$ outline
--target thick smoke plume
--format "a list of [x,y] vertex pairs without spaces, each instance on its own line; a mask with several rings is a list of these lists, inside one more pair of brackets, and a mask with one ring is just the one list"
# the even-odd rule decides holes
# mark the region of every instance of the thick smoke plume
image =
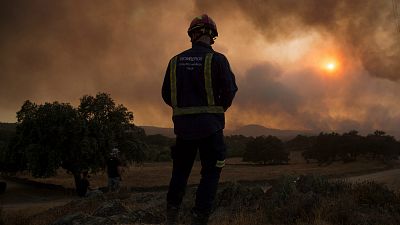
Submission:
[[[145,121],[160,120],[162,101],[160,95],[161,82],[168,61],[172,54],[189,46],[184,29],[177,29],[187,26],[186,14],[178,13],[174,15],[168,9],[176,10],[185,2],[157,1],[137,1],[123,0],[119,1],[97,0],[82,1],[76,0],[68,0],[54,1],[50,0],[32,1],[18,0],[14,1],[2,1],[0,9],[0,115],[0,120],[11,120],[24,100],[29,99],[40,102],[57,100],[77,104],[81,95],[107,92],[119,102],[125,104],[136,114],[139,121],[147,116]],[[170,113],[165,106],[164,113]],[[176,40],[170,41],[171,36]]]
[[[207,13],[215,19],[221,36],[217,38],[214,48],[227,56],[236,75],[239,91],[232,107],[227,114],[227,126],[231,129],[241,125],[253,123],[275,128],[294,129],[347,131],[353,129],[369,132],[374,129],[395,130],[400,121],[400,107],[398,103],[400,71],[400,35],[397,31],[391,0],[225,0],[220,1],[204,0],[153,0],[143,1],[121,0],[117,1],[101,0],[62,0],[56,1],[48,0],[34,1],[15,0],[2,2],[0,9],[0,121],[15,121],[15,113],[26,98],[36,102],[53,101],[70,102],[76,105],[82,95],[108,91],[117,102],[125,105],[134,112],[136,123],[144,125],[171,126],[171,110],[162,102],[160,88],[168,61],[174,55],[191,46],[186,32],[190,19],[202,13]],[[325,41],[341,53],[343,68],[340,76],[333,78],[321,76],[321,72],[309,67],[313,63],[309,56],[320,50]]]
[[[345,131],[356,129],[366,133],[376,129],[391,131],[398,130],[395,124],[400,120],[400,109],[394,96],[399,95],[400,63],[400,34],[396,29],[396,22],[392,7],[392,1],[358,0],[347,1],[343,0],[282,0],[220,1],[216,4],[210,0],[197,0],[196,5],[196,12],[207,12],[218,17],[223,21],[233,21],[239,24],[244,20],[257,31],[267,43],[273,45],[316,33],[323,39],[334,40],[335,48],[340,50],[343,62],[348,67],[339,79],[324,79],[319,72],[305,67],[290,71],[286,67],[272,66],[271,62],[256,65],[246,71],[239,78],[238,106],[231,115],[234,122],[259,123],[281,128],[296,128],[300,129]],[[246,36],[245,27],[237,27],[235,35]],[[247,56],[242,55],[242,59],[249,57],[256,61],[251,54]],[[361,67],[353,68],[360,63]],[[250,47],[252,42],[246,42]],[[258,38],[252,33],[254,39]]]
[[[261,0],[242,1],[240,0],[228,1],[219,1],[217,5],[213,0],[197,0],[196,4],[199,10],[208,11],[218,15],[224,8],[233,8],[243,13],[246,19],[250,20],[254,25],[263,35],[271,43],[294,38],[315,31],[325,35],[334,36],[344,49],[351,49],[348,51],[359,57],[365,68],[371,75],[394,80],[400,79],[400,34],[396,28],[396,19],[393,10],[392,1],[360,0]],[[230,10],[225,10],[224,15],[229,14]]]

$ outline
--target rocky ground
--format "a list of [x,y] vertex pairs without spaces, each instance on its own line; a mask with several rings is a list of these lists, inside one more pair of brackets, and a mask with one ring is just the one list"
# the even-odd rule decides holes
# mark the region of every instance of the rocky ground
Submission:
[[[299,177],[284,177],[270,185],[268,183],[246,184],[229,183],[222,186],[218,193],[215,204],[214,212],[210,219],[210,225],[259,225],[263,224],[328,225],[346,224],[391,225],[400,225],[400,196],[385,186],[372,182],[352,183],[315,176],[301,176]],[[58,206],[29,218],[26,224],[37,225],[83,225],[162,224],[164,220],[165,198],[165,191],[152,192],[107,194],[96,195],[86,198],[74,200],[63,206]],[[192,206],[196,188],[190,188],[187,192],[180,217],[181,224],[189,224],[190,210]]]
[[[366,224],[371,225],[400,225],[400,196],[398,192],[391,190],[384,185],[372,182],[357,183],[317,176],[308,175],[306,176],[286,176],[272,182],[245,183],[227,183],[220,186],[216,199],[214,211],[210,219],[210,225],[259,225],[263,224],[318,225]],[[53,207],[40,213],[32,215],[21,215],[1,221],[1,210],[0,214],[0,224],[15,225],[84,225],[163,224],[164,216],[166,190],[153,190],[149,191],[94,194],[86,198],[77,198],[65,204]],[[187,190],[180,217],[181,224],[189,224],[190,213],[196,189],[192,187]]]
[[[64,205],[55,207],[26,219],[26,221],[33,225],[75,225],[79,224],[84,225],[144,224],[162,224],[164,221],[166,191],[159,191],[155,192],[129,193],[117,193],[97,194],[84,198],[74,200]],[[234,184],[227,184],[222,186],[219,191],[213,216],[211,217],[211,221],[216,221],[220,218],[225,218],[245,207],[248,209],[256,209],[258,206],[257,201],[259,201],[260,196],[264,195],[266,191],[270,190],[270,185],[264,184],[252,185],[252,188]],[[184,201],[180,218],[181,223],[189,223],[190,212],[195,194],[195,188],[189,188]]]

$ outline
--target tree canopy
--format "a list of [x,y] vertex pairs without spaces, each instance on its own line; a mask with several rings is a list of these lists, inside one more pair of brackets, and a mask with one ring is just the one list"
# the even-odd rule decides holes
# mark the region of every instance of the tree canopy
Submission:
[[347,162],[356,160],[358,156],[362,155],[371,158],[380,158],[386,161],[393,159],[397,159],[400,153],[400,143],[392,136],[388,135],[384,132],[378,130],[371,134],[364,136],[359,135],[357,131],[353,130],[341,135],[337,133],[321,133],[316,137],[312,146],[303,152],[303,156],[308,162],[311,158],[317,160],[321,165],[325,163],[329,164],[336,160],[342,160],[343,162]]
[[272,136],[259,136],[246,143],[245,152],[243,157],[243,161],[257,162],[257,163],[261,162],[264,164],[279,164],[286,163],[290,160],[288,159],[289,153],[285,151],[284,146],[282,141],[276,137]]
[[37,104],[26,100],[17,114],[17,121],[16,136],[10,143],[9,148],[4,157],[7,161],[9,171],[29,170],[34,177],[47,177],[55,175],[58,168],[62,167],[76,176],[83,170],[96,171],[105,167],[105,162],[112,148],[118,147],[123,158],[128,161],[143,161],[145,144],[141,141],[145,132],[133,124],[133,113],[122,105],[117,105],[108,93],[99,93],[95,96],[85,95],[80,100],[80,105],[76,108],[67,103],[55,102],[51,103]]

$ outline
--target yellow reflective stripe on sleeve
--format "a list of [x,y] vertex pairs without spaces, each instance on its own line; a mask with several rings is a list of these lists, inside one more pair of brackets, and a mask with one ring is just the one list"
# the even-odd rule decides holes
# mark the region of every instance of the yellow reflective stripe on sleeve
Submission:
[[184,107],[180,108],[176,107],[173,109],[173,114],[174,116],[191,114],[210,113],[224,113],[224,110],[222,106],[199,106],[195,107]]
[[176,107],[177,105],[177,91],[176,76],[176,72],[177,56],[176,56],[172,58],[170,62],[170,80],[171,98],[171,103],[173,107]]
[[212,84],[211,69],[211,65],[213,54],[214,53],[207,53],[205,58],[204,73],[205,83],[205,87],[207,95],[207,101],[209,106],[215,106],[214,99]]
[[221,168],[225,166],[225,160],[221,161],[217,161],[216,166],[216,167]]

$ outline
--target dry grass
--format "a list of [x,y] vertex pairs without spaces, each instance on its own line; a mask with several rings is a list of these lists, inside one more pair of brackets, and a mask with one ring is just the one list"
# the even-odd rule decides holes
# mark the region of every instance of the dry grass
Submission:
[[[234,215],[228,216],[219,217],[217,216],[215,217],[217,218],[209,223],[211,225],[278,225],[276,224],[271,224],[263,222],[263,218],[264,216],[262,211],[258,211],[250,213],[242,211]],[[308,222],[306,223],[302,222],[298,222],[297,223],[292,225],[335,225],[324,220],[323,216],[319,218],[315,218],[314,221]]]
[[[388,225],[398,225],[400,218],[400,195],[379,184],[371,182],[366,182],[353,184],[344,182],[340,180],[331,180],[323,177],[315,176],[309,176],[298,178],[288,176],[281,179],[274,185],[273,192],[265,194],[256,191],[250,191],[242,186],[238,185],[229,186],[223,191],[227,191],[232,195],[218,195],[228,201],[219,206],[219,211],[223,213],[216,216],[212,224],[238,224],[245,225],[262,224],[275,225],[279,224],[292,225],[345,225],[349,224]],[[252,199],[251,204],[248,206],[249,199]],[[232,209],[239,209],[239,211],[232,211]]]
[[[238,158],[232,158],[227,160],[227,165],[222,172],[221,182],[250,181],[258,181],[275,179],[279,178],[283,175],[302,175],[309,174],[339,177],[345,177],[366,174],[373,172],[385,170],[388,166],[378,161],[358,160],[360,161],[344,164],[340,162],[336,162],[328,166],[320,167],[316,163],[308,164],[304,161],[298,152],[291,153],[291,160],[289,165],[263,166],[244,163]],[[70,204],[60,207],[56,207],[44,204],[39,206],[27,207],[21,210],[3,210],[3,214],[4,224],[15,224],[13,225],[28,224],[41,225],[48,224],[58,218],[69,213],[83,208],[85,212],[90,213],[98,206],[99,202],[93,202],[83,206],[78,206]],[[145,188],[167,186],[170,178],[172,167],[172,162],[162,162],[158,163],[145,163],[139,166],[133,166],[126,168],[123,178],[123,190],[129,190],[134,187]],[[262,224],[263,212],[253,212],[243,211],[228,216],[224,215],[218,216],[212,221],[212,225],[220,224],[223,225],[240,225],[250,224],[255,225]],[[20,177],[30,179],[41,182],[61,185],[67,188],[74,188],[74,182],[72,176],[61,169],[56,177],[44,179],[35,179],[27,174],[19,174]],[[106,174],[103,173],[93,174],[90,180],[92,185],[100,187],[107,185]],[[188,184],[197,184],[200,178],[200,164],[196,161]],[[331,225],[324,220],[323,209],[321,209],[321,214],[319,218],[317,209],[315,219],[311,225]],[[138,204],[129,204],[127,208],[134,209],[139,209],[144,205]],[[394,164],[393,168],[400,168],[399,164]],[[157,201],[164,201],[164,195]],[[51,208],[51,214],[46,210]],[[304,225],[300,223],[297,225]]]
[[[227,164],[223,170],[221,177],[221,182],[244,181],[256,181],[276,179],[283,175],[301,175],[310,174],[330,176],[341,177],[365,174],[377,171],[385,170],[388,166],[379,161],[360,160],[355,162],[345,164],[340,162],[336,162],[328,166],[319,166],[315,163],[307,164],[302,158],[299,152],[295,152],[291,154],[291,160],[289,165],[283,165],[267,166],[250,164],[241,162],[241,158],[233,158],[227,159]],[[167,186],[171,177],[172,166],[172,162],[160,162],[156,163],[145,163],[139,166],[126,167],[123,176],[122,186],[129,189],[133,187],[145,188],[152,187]],[[59,184],[67,188],[74,188],[74,182],[72,176],[61,169],[57,176],[44,179],[35,179],[34,180],[45,183]],[[107,176],[103,173],[92,174],[90,181],[92,186],[97,187],[107,186]],[[200,171],[201,167],[199,162],[195,162],[189,182],[189,184],[198,184],[200,177]],[[21,177],[32,179],[28,174],[18,174]]]
[[[385,187],[378,184],[370,183],[354,184],[317,176],[308,176],[298,179],[292,176],[286,176],[279,179],[274,186],[271,192],[264,193],[258,185],[243,185],[235,183],[224,185],[217,196],[216,210],[211,219],[210,225],[260,225],[264,224],[273,225],[283,224],[292,225],[343,225],[347,224],[396,225],[395,221],[400,218],[400,212],[398,207],[400,203],[400,197]],[[120,199],[127,208],[132,211],[139,210],[144,210],[155,216],[163,215],[165,203],[165,192],[159,192],[107,194],[102,197],[91,199],[85,199],[75,200],[63,206],[55,207],[37,214],[34,209],[26,211],[16,212],[5,216],[5,225],[41,225],[50,224],[59,218],[72,213],[79,212],[91,214],[103,203],[111,199]],[[181,221],[188,221],[190,209],[193,205],[193,196],[195,188],[189,190],[183,204]]]
[[72,213],[79,212],[88,214],[92,214],[102,203],[108,199],[123,199],[128,197],[131,195],[124,193],[110,193],[103,196],[103,198],[98,198],[86,199],[83,201],[80,199],[74,200],[67,203],[65,205],[53,207],[47,207],[44,205],[41,207],[34,207],[26,208],[18,210],[9,210],[5,211],[3,217],[5,225],[47,225],[52,223],[58,219],[62,217]]
[[47,210],[47,208],[39,207],[31,207],[33,208],[28,208],[13,210],[4,210],[3,214],[2,215],[2,219],[4,223],[4,225],[29,225],[31,222],[31,217],[32,217],[37,214],[46,210]]
[[352,177],[345,180],[352,182],[358,182],[367,180],[371,180],[376,182],[379,183],[384,184],[389,188],[393,190],[397,190],[400,191],[400,179],[397,178],[400,177],[400,169],[393,169],[391,170],[381,171],[379,172],[357,176]]
[[224,216],[214,215],[215,219],[209,223],[211,224],[209,225],[262,225],[262,217],[263,219],[262,211],[256,211],[251,213],[251,216],[248,212],[242,211],[239,212],[233,215],[228,216],[226,215]]

